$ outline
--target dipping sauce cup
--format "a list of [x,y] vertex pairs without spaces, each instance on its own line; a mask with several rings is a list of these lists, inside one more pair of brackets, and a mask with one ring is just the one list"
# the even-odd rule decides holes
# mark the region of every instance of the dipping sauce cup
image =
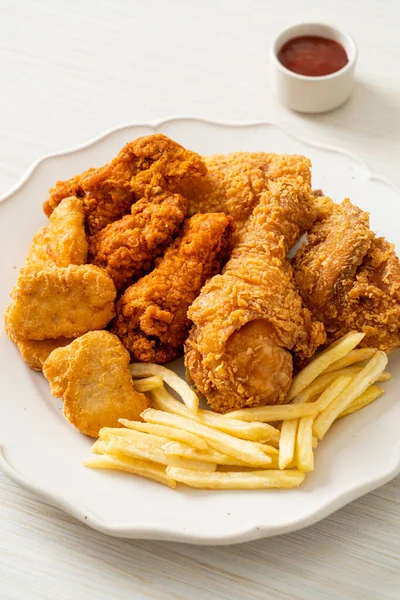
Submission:
[[[272,44],[271,49],[271,70],[272,82],[278,98],[286,107],[299,112],[310,113],[318,113],[331,110],[343,104],[350,97],[353,87],[354,75],[357,53],[355,42],[349,35],[331,26],[318,23],[305,23],[290,27],[279,34]],[[324,75],[319,75],[320,71],[329,70],[328,62],[332,69],[339,69]],[[316,75],[304,74],[290,70],[289,66],[298,71],[318,73]],[[333,40],[334,44],[326,40]]]

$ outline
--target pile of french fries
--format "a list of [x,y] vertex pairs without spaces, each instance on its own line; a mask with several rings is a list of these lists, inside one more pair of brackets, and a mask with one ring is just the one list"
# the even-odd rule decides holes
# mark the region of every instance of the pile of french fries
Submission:
[[[352,331],[320,353],[294,378],[287,397],[287,404],[240,409],[224,415],[200,409],[198,397],[183,379],[167,368],[153,364],[132,364],[130,367],[136,390],[150,394],[154,408],[145,410],[141,415],[143,422],[120,419],[121,428],[103,428],[91,451],[98,455],[85,461],[84,466],[124,471],[149,478],[173,488],[180,482],[192,487],[208,489],[239,489],[292,488],[301,484],[307,472],[314,470],[314,451],[335,420],[359,410],[378,398],[384,391],[374,383],[390,379],[391,375],[385,371],[388,359],[385,353],[372,348],[356,348],[365,335]],[[178,400],[166,389],[165,384],[183,400]]]

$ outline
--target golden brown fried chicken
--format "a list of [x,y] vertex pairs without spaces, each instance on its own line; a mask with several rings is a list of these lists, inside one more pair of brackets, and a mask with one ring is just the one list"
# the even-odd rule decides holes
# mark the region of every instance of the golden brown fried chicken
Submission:
[[127,214],[134,202],[144,197],[150,198],[161,190],[179,193],[181,184],[191,185],[206,174],[206,167],[198,154],[189,151],[162,134],[155,134],[140,138],[125,145],[116,157],[109,164],[97,169],[92,168],[66,181],[59,181],[51,191],[49,197],[44,204],[44,213],[49,216],[62,199],[72,195],[82,198],[88,232],[93,235],[109,224]]
[[48,224],[40,229],[33,238],[25,263],[25,267],[36,268],[55,266],[65,267],[71,264],[85,264],[87,255],[88,247],[84,225],[84,217],[82,201],[74,196],[64,199],[52,213]]
[[320,211],[320,220],[315,223],[308,235],[308,243],[299,250],[293,262],[297,283],[306,304],[316,318],[324,323],[328,338],[328,342],[332,342],[351,330],[359,330],[366,334],[361,345],[372,346],[385,351],[393,350],[400,346],[400,263],[394,251],[394,247],[383,238],[375,238],[369,227],[369,215],[355,206],[347,199],[339,206],[324,198]]
[[23,269],[11,294],[12,300],[5,314],[6,329],[16,338],[38,340],[76,337],[91,330],[104,328],[115,315],[114,306],[116,291],[112,280],[104,270],[92,265],[72,265],[64,268],[54,268],[38,271]]
[[90,436],[97,437],[102,427],[119,427],[119,417],[138,421],[142,412],[151,405],[145,395],[135,391],[131,375],[128,368],[129,354],[118,339],[108,331],[92,331],[80,337],[67,346],[53,351],[43,365],[43,372],[50,384],[52,396],[64,399],[64,414],[68,421],[83,433]]
[[206,280],[219,271],[233,227],[233,220],[221,212],[212,214],[196,215],[186,221],[182,234],[158,261],[155,269],[132,286],[128,288],[117,304],[117,314],[112,331],[119,337],[134,359],[149,362],[164,363],[176,357],[182,350],[183,344],[189,332],[190,322],[187,317],[187,309],[199,293]]
[[146,273],[150,271],[154,265],[154,259],[162,254],[178,233],[186,214],[188,205],[187,200],[178,194],[162,193],[156,195],[150,200],[145,198],[140,200],[132,206],[131,213],[109,225],[89,239],[89,261],[105,269],[112,278],[118,291],[131,284]]
[[59,338],[55,339],[33,340],[20,338],[16,338],[9,334],[10,339],[15,343],[23,359],[28,365],[32,369],[36,371],[42,371],[43,365],[53,350],[57,348],[65,346],[72,342],[74,338]]
[[312,321],[310,312],[305,308],[295,285],[291,266],[286,257],[288,250],[297,240],[302,230],[307,229],[313,221],[315,215],[309,192],[301,180],[297,186],[291,178],[270,181],[254,210],[246,231],[235,248],[222,273],[209,280],[187,313],[194,324],[185,346],[185,362],[188,374],[214,410],[221,412],[244,407],[283,402],[292,379],[292,351],[303,357],[311,356],[319,345],[325,342],[323,324]]
[[224,212],[235,219],[236,229],[232,237],[232,247],[238,242],[245,230],[248,220],[262,193],[266,191],[269,181],[283,177],[292,179],[298,185],[311,185],[310,161],[306,157],[294,155],[285,155],[269,154],[262,152],[236,152],[225,155],[215,155],[203,158],[207,168],[207,175],[194,186],[188,187],[185,193],[190,200],[190,214],[212,212]]

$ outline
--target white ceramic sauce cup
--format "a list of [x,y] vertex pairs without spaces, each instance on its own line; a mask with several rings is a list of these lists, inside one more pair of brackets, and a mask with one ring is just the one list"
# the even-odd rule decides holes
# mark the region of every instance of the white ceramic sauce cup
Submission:
[[[354,40],[348,35],[331,26],[318,23],[305,23],[290,27],[279,34],[271,46],[271,68],[272,82],[278,98],[282,104],[293,110],[306,113],[318,113],[331,110],[343,104],[350,97],[353,87],[355,66],[357,57],[357,49]],[[306,76],[295,73],[284,67],[278,58],[278,54],[283,45],[294,37],[313,35],[335,40],[340,43],[346,51],[349,62],[340,70],[326,76]]]

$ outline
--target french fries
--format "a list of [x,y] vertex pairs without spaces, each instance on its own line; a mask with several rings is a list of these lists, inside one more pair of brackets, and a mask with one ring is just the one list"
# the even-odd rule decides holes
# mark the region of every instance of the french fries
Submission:
[[299,418],[305,416],[314,416],[317,412],[317,407],[313,404],[288,404],[284,405],[279,405],[263,406],[252,408],[247,408],[234,411],[227,413],[228,418],[237,419],[247,421],[260,421],[264,422],[271,421],[276,421]]
[[165,388],[161,388],[157,390],[157,394],[152,396],[154,406],[158,409],[167,412],[196,420],[204,424],[240,438],[253,441],[264,442],[268,442],[276,445],[279,441],[279,430],[269,424],[258,422],[244,422],[227,418],[225,415],[221,415],[213,412],[200,409],[195,413],[188,410],[186,406],[171,396]]
[[338,370],[366,360],[368,360],[374,356],[376,352],[376,348],[363,348],[359,349],[355,349],[349,352],[347,355],[330,365],[324,372],[325,373],[333,372]]
[[293,419],[291,420],[287,420],[282,423],[281,433],[279,445],[279,469],[285,469],[289,463],[293,460],[295,450],[296,438],[299,419]]
[[151,376],[141,379],[133,380],[133,384],[136,391],[144,393],[163,386],[163,381],[161,377],[157,376]]
[[129,458],[125,456],[102,455],[104,456],[93,457],[86,459],[83,463],[84,466],[95,468],[123,471],[148,478],[172,488],[176,488],[176,480],[170,477],[166,472],[166,468],[154,463],[136,459]]
[[[210,446],[221,453],[230,455],[250,463],[255,466],[260,466],[267,465],[271,462],[271,458],[257,446],[255,442],[239,439],[205,425],[194,420],[152,409],[146,409],[141,415],[144,421],[157,424],[168,425],[186,430],[202,437],[207,443]],[[157,390],[153,392],[156,394]]]
[[287,396],[288,402],[296,396],[314,380],[319,375],[332,364],[345,356],[358,345],[365,335],[364,333],[351,332],[332,344],[329,348],[322,352],[301,371],[297,374],[293,380]]
[[[287,398],[288,404],[241,409],[223,415],[198,408],[198,396],[175,373],[159,365],[147,364],[130,364],[135,389],[151,395],[153,407],[140,414],[144,422],[119,419],[121,426],[100,429],[99,438],[92,446],[92,451],[96,456],[83,463],[89,467],[124,471],[152,479],[173,488],[179,482],[195,488],[212,489],[247,489],[292,488],[301,484],[306,474],[314,469],[314,451],[334,421],[361,409],[371,403],[383,393],[383,389],[373,384],[392,378],[385,370],[387,358],[384,353],[373,348],[355,348],[364,336],[353,331],[333,344],[309,363],[294,379]],[[164,382],[180,395],[183,402],[176,399],[164,386]]]
[[381,396],[385,392],[382,388],[372,385],[369,388],[355,399],[346,410],[342,411],[338,417],[339,418],[349,415],[363,408],[374,401],[376,399]]
[[194,434],[184,430],[176,428],[164,426],[158,424],[146,423],[135,421],[131,421],[124,419],[119,419],[119,422],[127,428],[143,432],[178,441],[198,449],[207,449],[207,443],[200,437]]
[[296,446],[296,459],[298,470],[305,472],[312,471],[314,468],[314,455],[312,445],[312,439],[313,417],[302,417],[299,422]]
[[196,413],[199,405],[199,399],[197,395],[184,380],[179,377],[175,372],[162,366],[150,363],[135,363],[129,365],[130,370],[133,377],[141,377],[158,376],[169,386],[180,395],[184,403],[192,412]]
[[167,467],[167,474],[174,480],[185,484],[191,487],[206,489],[254,489],[277,488],[291,488],[299,486],[304,479],[305,474],[299,471],[293,470],[282,471],[278,470],[263,470],[243,472],[225,472],[203,473],[196,471],[171,467]]
[[362,370],[327,407],[316,419],[313,426],[313,434],[320,440],[322,439],[336,418],[344,411],[348,408],[355,399],[366,391],[369,386],[376,382],[379,376],[385,369],[388,359],[384,352],[378,351],[370,360],[366,366]]

